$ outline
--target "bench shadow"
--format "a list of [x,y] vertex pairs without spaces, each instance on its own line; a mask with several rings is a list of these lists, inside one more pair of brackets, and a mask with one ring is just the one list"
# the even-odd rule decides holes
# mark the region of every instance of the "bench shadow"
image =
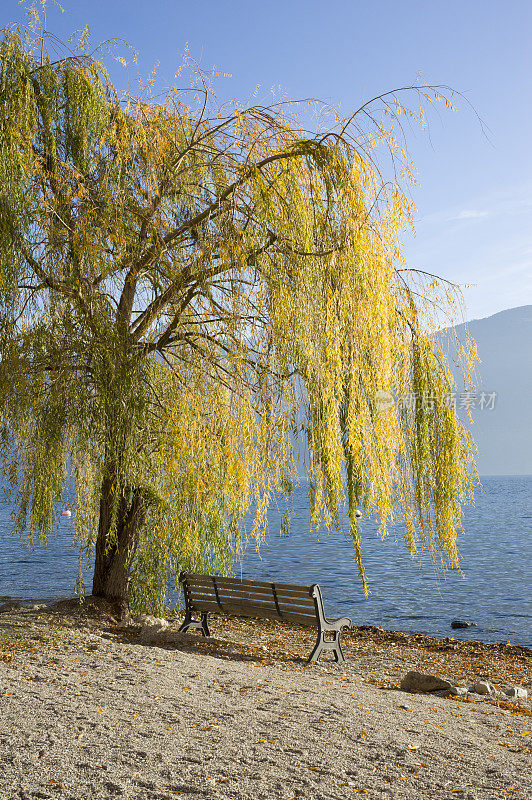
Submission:
[[[214,636],[202,637],[196,634],[182,633],[171,631],[163,631],[144,638],[137,631],[119,631],[108,628],[107,637],[121,643],[149,648],[157,648],[165,650],[207,655],[224,660],[259,663],[269,661],[266,654],[262,655],[251,652],[246,646],[240,643],[219,639]],[[294,659],[292,663],[300,661],[304,663],[304,659]]]
[[[143,638],[135,631],[120,632],[115,629],[108,629],[106,637],[121,643],[149,648],[157,648],[169,651],[175,651],[200,655],[206,655],[222,660],[228,660],[237,662],[262,664],[269,666],[286,664],[292,666],[312,668],[316,665],[308,663],[308,652],[303,655],[293,654],[283,655],[277,652],[269,652],[253,653],[254,645],[249,645],[239,642],[220,639],[215,636],[203,637],[197,634],[165,631],[147,638]],[[320,661],[321,666],[338,666],[333,658],[324,657]]]
[[[167,630],[144,637],[135,628],[120,630],[113,628],[107,628],[105,637],[121,643],[149,648],[158,648],[163,650],[206,655],[223,660],[228,660],[245,663],[261,663],[268,666],[279,664],[312,668],[313,664],[308,663],[308,653],[300,655],[294,653],[284,655],[277,652],[253,652],[256,646],[250,644],[218,638],[214,635],[203,637],[194,633],[181,633],[177,631]],[[319,662],[323,665],[336,665],[333,658],[322,658]]]

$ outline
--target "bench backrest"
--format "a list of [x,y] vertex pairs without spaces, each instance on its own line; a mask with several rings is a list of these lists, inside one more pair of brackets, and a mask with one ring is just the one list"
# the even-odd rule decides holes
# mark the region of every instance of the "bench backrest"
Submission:
[[187,606],[199,612],[221,611],[225,613],[276,620],[282,620],[307,626],[317,626],[320,618],[323,614],[323,606],[319,585],[308,586],[293,584],[275,583],[223,577],[192,573],[182,573],[178,579],[183,585]]

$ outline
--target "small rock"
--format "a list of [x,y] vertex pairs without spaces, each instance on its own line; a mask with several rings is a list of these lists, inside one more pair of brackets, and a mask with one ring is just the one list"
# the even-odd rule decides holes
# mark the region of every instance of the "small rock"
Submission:
[[477,623],[469,621],[461,620],[456,619],[451,622],[451,628],[456,629],[474,627],[478,627]]
[[412,692],[419,692],[428,693],[446,690],[450,690],[453,686],[450,681],[445,680],[429,674],[425,674],[415,671],[409,671],[401,681],[400,687],[405,691]]
[[473,686],[469,688],[469,691],[472,692],[483,695],[495,695],[495,689],[493,685],[487,681],[480,681]]
[[468,691],[467,687],[463,686],[451,686],[450,691],[451,695],[456,696],[465,696],[468,692]]
[[523,688],[518,686],[514,686],[504,692],[507,698],[514,699],[527,699],[528,695],[527,690]]

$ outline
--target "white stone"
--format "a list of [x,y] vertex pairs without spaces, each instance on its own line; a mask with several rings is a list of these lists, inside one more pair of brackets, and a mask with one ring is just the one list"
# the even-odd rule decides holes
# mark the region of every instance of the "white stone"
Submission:
[[507,690],[505,690],[505,694],[507,698],[514,699],[527,699],[528,695],[527,690],[519,686],[515,686]]

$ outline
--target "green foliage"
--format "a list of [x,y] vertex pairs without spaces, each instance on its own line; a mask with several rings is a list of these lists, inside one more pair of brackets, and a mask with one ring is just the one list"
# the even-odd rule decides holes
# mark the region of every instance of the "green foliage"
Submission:
[[[411,169],[400,136],[400,118],[409,113],[393,94],[375,100],[383,118],[367,115],[367,106],[349,120],[332,120],[329,132],[310,136],[300,127],[297,104],[217,110],[205,75],[192,75],[192,92],[172,89],[164,101],[118,94],[101,63],[80,52],[51,61],[45,33],[5,29],[0,48],[0,229],[1,357],[0,370],[1,455],[5,473],[17,492],[19,529],[46,540],[69,476],[76,482],[76,535],[87,555],[95,544],[104,485],[110,487],[110,520],[106,547],[112,547],[125,512],[141,490],[145,517],[132,566],[132,597],[137,608],[163,608],[168,577],[183,568],[229,571],[240,548],[243,517],[252,505],[257,510],[250,535],[262,539],[269,503],[290,484],[295,472],[290,432],[296,414],[303,412],[310,449],[310,496],[313,524],[335,524],[346,495],[361,577],[361,545],[354,512],[358,506],[379,516],[383,535],[391,520],[402,522],[408,547],[428,546],[455,565],[461,504],[471,497],[474,475],[471,441],[444,399],[452,387],[452,377],[431,336],[454,297],[444,287],[406,269],[397,237],[411,221],[412,207],[394,182],[384,181],[376,157],[382,147],[406,177]],[[433,398],[408,411],[394,404],[382,409],[375,400],[382,390]],[[435,91],[415,87],[419,99],[441,99]],[[463,351],[466,373],[475,354]]]

